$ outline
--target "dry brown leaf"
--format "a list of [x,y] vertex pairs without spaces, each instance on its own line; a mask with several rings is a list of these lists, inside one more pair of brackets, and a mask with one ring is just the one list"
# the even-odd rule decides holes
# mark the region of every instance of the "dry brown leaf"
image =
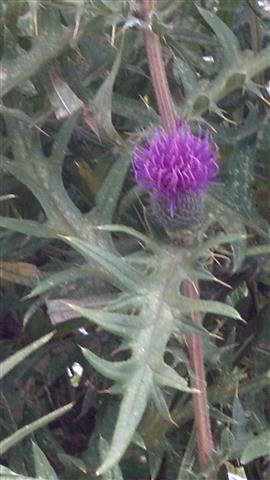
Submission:
[[0,277],[2,281],[5,280],[9,282],[24,285],[31,286],[39,277],[40,273],[38,269],[35,265],[29,263],[23,262],[16,262],[0,261]]

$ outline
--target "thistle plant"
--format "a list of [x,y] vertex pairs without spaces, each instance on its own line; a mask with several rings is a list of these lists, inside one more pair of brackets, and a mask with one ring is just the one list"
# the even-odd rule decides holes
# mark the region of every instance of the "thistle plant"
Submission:
[[[1,385],[0,478],[67,480],[96,478],[122,480],[214,480],[227,477],[227,472],[239,473],[233,466],[242,464],[247,480],[263,479],[269,453],[269,372],[265,360],[269,355],[269,287],[269,213],[267,209],[269,174],[269,121],[267,84],[270,53],[267,44],[269,19],[256,9],[256,1],[235,1],[236,7],[228,8],[226,0],[207,1],[209,12],[191,2],[168,1],[42,0],[20,2],[3,0],[1,26],[0,103],[1,234],[0,238],[1,308]],[[243,30],[242,18],[249,18]]]
[[144,190],[151,192],[151,201],[153,211],[161,215],[159,220],[169,226],[171,224],[180,228],[193,226],[202,223],[204,195],[205,190],[216,177],[218,172],[218,147],[213,142],[208,132],[203,133],[200,126],[195,136],[186,122],[177,121],[174,130],[167,132],[163,129],[155,130],[153,138],[145,141],[147,145],[135,147],[133,163],[134,176],[139,186]]

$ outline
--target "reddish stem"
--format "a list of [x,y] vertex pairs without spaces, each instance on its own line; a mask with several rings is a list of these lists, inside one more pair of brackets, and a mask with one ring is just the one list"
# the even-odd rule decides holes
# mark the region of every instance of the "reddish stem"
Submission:
[[149,23],[149,28],[144,29],[144,40],[148,61],[152,81],[160,114],[164,126],[167,130],[171,130],[175,127],[176,114],[166,75],[159,38],[152,30],[150,25],[151,15],[155,7],[155,0],[142,0],[142,19],[147,23]]
[[[213,444],[210,421],[207,393],[207,389],[202,342],[201,338],[195,334],[191,334],[187,338],[188,349],[191,366],[194,373],[194,377],[192,380],[192,386],[200,391],[198,393],[193,395],[193,405],[196,429],[198,451],[200,464],[203,469],[207,465],[213,452]],[[195,299],[199,298],[199,294],[197,288],[189,282],[186,282],[185,287],[185,295],[190,298]],[[194,323],[198,325],[202,324],[201,316],[198,312],[193,312],[190,317]]]
[[[192,381],[192,386],[200,392],[193,395],[193,402],[199,459],[201,468],[204,468],[208,463],[213,450],[213,446],[208,405],[206,378],[204,366],[204,359],[201,338],[193,334],[187,338],[190,361],[194,374]],[[176,114],[166,75],[159,38],[151,29],[150,25],[151,15],[155,8],[155,0],[142,0],[142,19],[149,24],[149,28],[144,30],[144,40],[151,77],[163,125],[167,130],[171,130],[175,127]],[[195,299],[199,297],[198,291],[192,283],[186,281],[185,288],[185,296]],[[200,314],[195,312],[191,316],[193,323],[201,325],[202,322]]]

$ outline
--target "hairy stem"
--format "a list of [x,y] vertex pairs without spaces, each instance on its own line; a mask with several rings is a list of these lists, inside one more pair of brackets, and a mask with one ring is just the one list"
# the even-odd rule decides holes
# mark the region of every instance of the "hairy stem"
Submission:
[[163,60],[160,42],[158,37],[152,30],[150,25],[151,15],[155,7],[155,0],[142,0],[142,17],[145,22],[149,23],[149,27],[144,30],[144,40],[148,61],[152,81],[155,93],[159,111],[164,127],[168,130],[172,130],[175,124],[176,115],[174,106],[168,83]]
[[[192,386],[200,391],[199,393],[193,395],[193,406],[195,421],[197,440],[198,452],[200,465],[203,469],[207,465],[213,452],[213,444],[210,421],[207,393],[206,375],[205,374],[203,350],[201,338],[198,335],[192,334],[187,337],[188,350],[191,366],[194,373],[194,377],[192,380]],[[185,295],[191,298],[195,299],[199,297],[199,293],[193,284],[186,282],[185,287]],[[202,322],[200,313],[194,312],[191,315],[192,322],[200,326]]]

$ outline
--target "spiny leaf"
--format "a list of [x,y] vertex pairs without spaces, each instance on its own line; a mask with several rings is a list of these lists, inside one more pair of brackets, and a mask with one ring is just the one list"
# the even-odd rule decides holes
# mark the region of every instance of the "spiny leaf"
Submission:
[[52,15],[54,15],[55,19],[54,21],[48,21],[46,30],[39,34],[31,50],[19,56],[11,62],[6,57],[2,64],[2,69],[4,73],[1,83],[1,98],[5,95],[17,85],[35,74],[51,60],[59,55],[64,49],[68,47],[72,34],[70,30],[62,26],[60,19],[55,12],[50,11],[50,20],[52,20]]
[[151,397],[160,415],[165,421],[172,422],[172,419],[166,401],[162,392],[160,388],[154,385],[153,384],[151,391]]
[[213,273],[208,270],[208,269],[203,267],[202,265],[198,265],[197,267],[196,265],[196,270],[194,270],[194,277],[198,280],[212,281],[216,281],[217,280]]
[[9,108],[1,104],[0,105],[0,113],[5,117],[14,117],[18,120],[24,122],[30,126],[32,127],[35,126],[32,118],[21,110],[13,108]]
[[99,223],[104,224],[112,222],[113,217],[125,177],[129,168],[131,158],[131,154],[130,150],[127,150],[117,159],[111,168],[104,181],[97,195],[96,202],[96,209],[94,217],[97,221],[94,223]]
[[84,269],[82,265],[78,267],[71,267],[52,274],[47,276],[38,283],[38,284],[25,298],[29,299],[39,295],[39,296],[47,292],[52,289],[56,289],[56,287],[67,282],[71,282],[75,281],[80,278],[84,278],[89,276],[91,269]]
[[166,386],[186,392],[194,392],[194,389],[191,389],[188,385],[186,379],[177,374],[175,370],[164,363],[163,365],[159,366],[158,370],[154,372],[154,381],[157,385],[162,386]]
[[112,313],[105,311],[83,308],[76,305],[65,302],[68,306],[80,314],[81,316],[98,325],[110,332],[123,337],[132,338],[137,334],[138,336],[140,329],[146,325],[144,318],[138,316],[132,315],[128,315],[117,313]]
[[270,453],[270,429],[260,434],[253,439],[249,441],[244,450],[241,457],[241,463],[246,464],[260,457],[265,457],[263,456],[269,457]]
[[115,92],[114,92],[112,100],[112,112],[118,115],[127,118],[134,126],[134,121],[141,128],[150,126],[148,124],[156,124],[160,123],[160,119],[158,115],[151,107],[147,105],[142,101],[135,100],[131,98],[122,96]]
[[185,334],[184,335],[193,333],[194,334],[201,336],[207,339],[210,337],[211,333],[201,325],[196,324],[187,318],[182,318],[184,319],[176,319],[176,326],[181,334]]
[[58,452],[58,457],[61,462],[67,469],[72,468],[72,470],[76,469],[78,474],[80,473],[87,474],[87,468],[84,461],[79,458],[60,452]]
[[32,448],[34,460],[35,467],[35,471],[38,478],[42,478],[50,480],[58,480],[58,478],[55,472],[43,451],[40,448],[35,442],[32,442]]
[[253,199],[254,193],[253,189],[254,175],[254,167],[256,151],[256,141],[253,135],[251,138],[235,142],[233,152],[227,163],[228,173],[225,181],[225,185],[227,196],[230,200],[232,206],[233,204],[234,211],[238,212],[248,218],[254,214],[254,208]]
[[224,215],[219,220],[222,226],[228,233],[227,235],[234,235],[234,233],[230,233],[238,230],[239,234],[239,238],[232,239],[232,236],[230,241],[233,257],[233,271],[237,271],[241,266],[246,256],[247,246],[247,237],[245,225],[243,220],[231,210],[231,212]]
[[256,83],[251,80],[247,80],[245,84],[246,89],[259,97],[260,99],[265,100],[262,93],[260,89],[256,84]]
[[52,332],[40,338],[34,342],[15,353],[9,357],[0,364],[0,379],[1,379],[14,368],[29,355],[50,341],[54,334],[54,332]]
[[209,250],[214,249],[223,244],[234,242],[238,240],[242,240],[246,239],[246,234],[241,232],[239,233],[235,233],[225,234],[221,233],[217,235],[212,237],[207,241],[200,245],[200,246],[197,251],[198,252],[197,254],[203,253],[207,253]]
[[179,302],[179,309],[182,313],[203,312],[215,314],[229,317],[235,319],[241,319],[241,317],[237,311],[231,306],[218,301],[206,300],[195,300],[182,296]]
[[55,238],[56,232],[47,224],[41,224],[37,222],[29,220],[19,219],[15,218],[3,217],[0,216],[0,226],[10,230],[24,234],[28,236],[33,236],[43,238]]
[[180,77],[180,79],[183,84],[184,89],[187,97],[192,96],[194,96],[194,94],[198,88],[199,83],[196,77],[196,76],[187,63],[181,59],[177,57],[174,58],[173,66],[174,74],[176,78]]
[[134,308],[138,308],[141,306],[142,300],[141,296],[139,295],[127,294],[122,294],[114,300],[107,302],[106,308],[113,312],[124,311],[129,311]]
[[106,459],[97,471],[97,475],[101,475],[117,464],[123,455],[132,439],[136,429],[141,419],[146,407],[152,383],[152,373],[149,367],[143,367],[136,372],[136,374],[131,377],[125,392],[123,399],[121,403],[117,422],[115,428],[110,448]]
[[76,112],[82,108],[83,103],[72,90],[68,84],[60,76],[55,68],[51,67],[48,74],[45,78],[44,84],[48,94],[49,99],[54,111],[57,120],[62,120],[71,116]]
[[63,237],[63,239],[78,251],[89,261],[94,262],[99,266],[101,270],[107,273],[111,278],[112,283],[116,284],[125,290],[138,291],[142,283],[142,279],[136,270],[129,266],[119,257],[108,252],[104,252],[104,249],[97,247],[75,237]]
[[246,444],[247,438],[249,434],[248,430],[247,429],[247,415],[246,415],[241,402],[238,396],[239,395],[235,395],[233,402],[233,412],[232,412],[235,423],[232,428],[232,432],[235,438],[236,444],[236,448],[242,444]]
[[98,123],[99,129],[103,134],[106,137],[118,143],[121,143],[121,139],[115,129],[112,123],[111,113],[112,109],[112,96],[114,84],[121,62],[122,52],[124,41],[124,34],[122,37],[121,44],[118,50],[117,55],[110,73],[99,89],[95,97],[94,102],[96,117]]
[[[245,220],[235,209],[235,202],[241,202],[240,198],[232,203],[231,201],[231,197],[228,193],[229,186],[220,186],[216,192],[214,188],[208,198],[209,204],[214,218],[216,218],[222,227],[227,233],[227,235],[231,236],[229,242],[231,245],[233,256],[233,264],[235,272],[240,267],[246,255],[247,241],[246,235]],[[240,237],[237,240],[237,235]],[[233,238],[234,234],[236,237]]]
[[[3,480],[37,480],[37,479],[32,478],[34,477],[25,476],[16,473],[5,466],[1,464],[0,465],[0,479]],[[47,480],[49,479],[44,479],[40,478],[39,480]]]
[[128,376],[131,375],[133,369],[135,365],[133,359],[129,360],[120,362],[114,362],[108,361],[99,357],[89,350],[85,348],[82,348],[82,352],[87,361],[101,374],[110,379],[123,383],[127,380]]
[[225,97],[235,90],[241,87],[256,75],[270,66],[270,46],[263,49],[259,54],[252,54],[249,52],[239,52],[239,59],[237,65],[230,65],[230,67],[225,69],[212,81],[201,80],[199,83],[199,88],[192,97],[188,98],[181,108],[185,115],[189,119],[198,119],[212,106],[216,104]]
[[232,31],[228,28],[226,24],[212,12],[206,10],[197,6],[200,13],[204,19],[210,26],[213,30],[220,41],[223,48],[226,63],[231,64],[234,60],[238,60],[239,56],[240,46],[237,38]]
[[71,136],[78,119],[78,113],[73,113],[70,118],[65,121],[58,132],[53,144],[51,157],[51,161],[55,165],[57,165],[61,175],[62,169],[62,164],[66,154],[66,149]]
[[146,246],[150,248],[155,249],[157,248],[157,245],[152,242],[150,238],[138,231],[130,227],[124,225],[120,225],[114,224],[108,225],[104,224],[106,225],[98,225],[97,228],[100,231],[121,232],[131,236],[138,239],[139,240]]
[[[102,475],[102,480],[124,480],[119,466],[117,465],[110,470],[106,472]],[[106,460],[109,450],[109,445],[107,441],[102,437],[100,437],[99,440],[99,445],[98,443],[100,458],[101,462],[107,461]]]
[[35,431],[47,425],[54,420],[68,412],[73,406],[73,403],[70,403],[56,410],[21,428],[7,438],[0,442],[0,451],[2,455],[12,447],[29,435]]

